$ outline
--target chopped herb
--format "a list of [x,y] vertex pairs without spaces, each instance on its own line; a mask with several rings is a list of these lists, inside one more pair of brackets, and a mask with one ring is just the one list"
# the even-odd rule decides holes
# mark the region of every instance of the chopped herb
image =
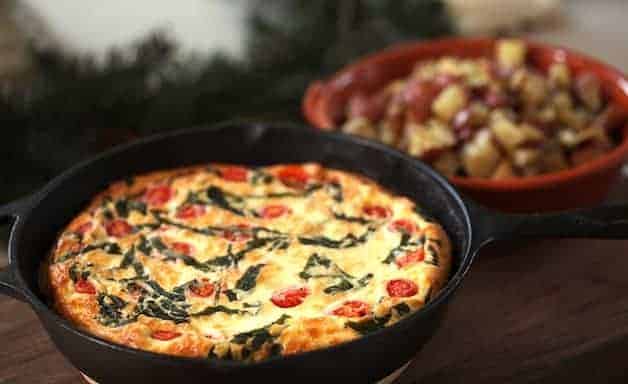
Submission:
[[439,266],[440,265],[438,252],[432,245],[428,243],[427,250],[429,252],[427,252],[430,256],[430,258],[425,260],[424,262],[435,266]]
[[185,301],[185,296],[180,289],[175,291],[169,292],[159,285],[159,283],[153,280],[147,280],[146,283],[151,289],[154,295],[163,296],[171,300],[178,301]]
[[119,268],[126,268],[131,265],[135,262],[135,246],[132,246],[124,255],[122,260],[119,266]]
[[322,291],[331,295],[368,285],[374,274],[369,273],[358,280],[343,270],[334,262],[325,256],[314,253],[308,259],[304,268],[299,274],[302,279],[307,280],[311,278],[329,278],[333,283]]
[[367,274],[358,280],[358,284],[363,287],[367,285],[373,277],[373,274],[371,273],[367,273]]
[[78,263],[74,263],[69,269],[68,273],[72,281],[75,283],[80,280],[85,280],[89,277],[90,273],[90,271],[88,268],[92,266],[91,264],[87,264],[86,266],[79,266],[79,264]]
[[230,302],[232,302],[238,300],[238,296],[236,292],[232,290],[225,290],[223,293],[226,295]]
[[363,234],[359,236],[355,236],[354,234],[349,234],[342,238],[338,240],[331,239],[327,237],[323,236],[311,237],[312,238],[303,237],[299,237],[299,242],[304,245],[316,246],[320,246],[328,248],[342,249],[354,247],[364,243],[368,240],[369,236],[374,232],[375,228],[369,227]]
[[274,325],[283,325],[291,316],[284,314],[280,318],[273,322],[263,327],[234,335],[231,341],[233,343],[243,345],[250,346],[252,352],[258,350],[265,342],[274,340],[274,337],[269,333],[270,328]]
[[332,182],[326,185],[326,189],[327,191],[336,202],[342,202],[344,199],[343,194],[342,185],[336,182]]
[[128,217],[131,211],[136,211],[146,216],[147,211],[147,207],[145,203],[135,200],[121,199],[116,201],[114,205],[117,215],[124,218]]
[[189,315],[195,317],[206,316],[210,316],[216,313],[222,312],[227,314],[248,315],[252,314],[251,312],[227,307],[222,305],[216,306],[211,306],[204,309],[195,313]]
[[390,264],[394,262],[396,258],[406,253],[416,251],[419,247],[423,245],[423,240],[420,238],[413,240],[409,234],[405,233],[401,234],[401,239],[399,245],[391,250],[385,260],[383,260],[383,263]]
[[372,223],[372,221],[364,218],[363,217],[359,217],[349,216],[342,213],[334,212],[333,214],[336,219],[341,221],[345,221],[347,222],[363,224],[364,225]]
[[176,302],[163,296],[150,296],[148,297],[142,297],[138,304],[138,312],[146,316],[172,321],[176,323],[180,323],[187,322],[189,317],[187,310],[189,306],[183,302]]
[[117,327],[136,321],[138,316],[135,312],[128,315],[124,315],[122,311],[127,305],[127,302],[120,298],[114,295],[103,294],[99,294],[97,301],[99,305],[99,314],[96,319],[103,325],[110,327]]
[[332,295],[341,292],[350,290],[354,287],[352,283],[347,279],[345,278],[341,278],[339,283],[337,284],[326,287],[323,291],[326,294],[330,294]]
[[207,189],[206,194],[210,204],[212,204],[229,211],[235,214],[242,216],[246,215],[243,205],[243,199],[238,196],[225,191],[215,186],[212,186]]
[[391,316],[388,314],[387,316],[380,318],[375,317],[365,320],[357,322],[349,321],[345,325],[351,328],[363,335],[369,334],[374,332],[385,327]]
[[249,291],[255,287],[257,278],[262,268],[266,264],[258,264],[248,268],[238,281],[236,283],[235,288],[244,291]]
[[116,255],[121,255],[122,251],[119,246],[119,245],[115,243],[103,242],[104,243],[94,244],[88,245],[79,251],[69,252],[65,254],[58,258],[55,262],[59,263],[75,257],[79,255],[84,254],[97,249],[100,249],[104,251],[109,254]]
[[397,304],[392,308],[397,312],[400,317],[404,316],[409,313],[411,312],[411,310],[407,303],[402,302],[402,303]]
[[152,247],[161,252],[167,250],[168,248],[159,237],[153,237],[150,241]]
[[259,169],[256,169],[252,170],[251,182],[253,185],[264,184],[269,184],[273,181],[274,177],[272,175],[268,174],[263,171]]

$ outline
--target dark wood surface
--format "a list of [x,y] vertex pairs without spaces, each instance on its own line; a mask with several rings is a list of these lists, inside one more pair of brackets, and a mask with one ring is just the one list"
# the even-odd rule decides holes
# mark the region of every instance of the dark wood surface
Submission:
[[[443,325],[398,380],[399,384],[426,382],[435,383],[604,383],[611,382],[624,383],[628,381],[628,370],[625,362],[628,351],[628,241],[592,240],[548,240],[529,243],[505,243],[492,245],[482,252],[452,303]],[[54,348],[28,305],[0,296],[0,384],[68,384],[81,382],[78,373]],[[614,191],[614,199],[628,200],[628,182],[624,180]]]

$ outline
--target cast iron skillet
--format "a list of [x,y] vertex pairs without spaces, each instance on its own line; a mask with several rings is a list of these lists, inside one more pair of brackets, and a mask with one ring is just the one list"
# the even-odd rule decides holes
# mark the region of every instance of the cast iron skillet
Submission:
[[[486,243],[497,239],[541,236],[619,238],[628,238],[628,206],[605,207],[575,212],[547,215],[507,216],[489,212],[465,200],[441,177],[421,162],[380,144],[354,137],[279,124],[245,124],[229,123],[213,127],[184,131],[150,138],[117,148],[76,166],[54,179],[38,193],[0,208],[0,217],[15,219],[9,242],[9,266],[0,271],[0,291],[30,304],[59,350],[79,369],[102,384],[115,383],[230,383],[279,382],[368,383],[383,378],[411,359],[439,326],[447,305],[466,274],[478,250]],[[51,247],[57,234],[94,194],[105,188],[108,183],[127,176],[152,170],[211,162],[241,163],[255,165],[315,161],[327,166],[363,174],[386,187],[415,201],[444,226],[454,245],[454,268],[447,286],[421,310],[392,326],[351,342],[330,348],[251,364],[227,361],[180,358],[140,351],[113,344],[78,330],[48,307],[37,283],[38,268]]]

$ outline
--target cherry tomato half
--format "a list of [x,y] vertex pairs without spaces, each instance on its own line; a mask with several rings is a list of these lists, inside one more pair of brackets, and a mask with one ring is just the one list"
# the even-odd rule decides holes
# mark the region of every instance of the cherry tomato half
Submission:
[[297,306],[304,302],[305,298],[310,294],[308,287],[299,287],[297,288],[288,288],[280,290],[276,292],[272,295],[271,300],[276,306],[283,308],[288,308]]

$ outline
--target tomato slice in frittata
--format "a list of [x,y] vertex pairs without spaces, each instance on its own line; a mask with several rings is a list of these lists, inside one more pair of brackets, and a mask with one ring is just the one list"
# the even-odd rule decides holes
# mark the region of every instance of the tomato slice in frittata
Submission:
[[445,285],[451,262],[449,239],[438,224],[421,216],[411,200],[391,194],[373,182],[357,175],[312,164],[293,164],[254,168],[241,166],[214,164],[145,174],[114,184],[97,196],[87,208],[71,222],[60,235],[45,267],[50,291],[57,311],[80,327],[110,341],[140,349],[174,355],[258,361],[272,355],[298,353],[348,341],[392,324],[420,308]]

